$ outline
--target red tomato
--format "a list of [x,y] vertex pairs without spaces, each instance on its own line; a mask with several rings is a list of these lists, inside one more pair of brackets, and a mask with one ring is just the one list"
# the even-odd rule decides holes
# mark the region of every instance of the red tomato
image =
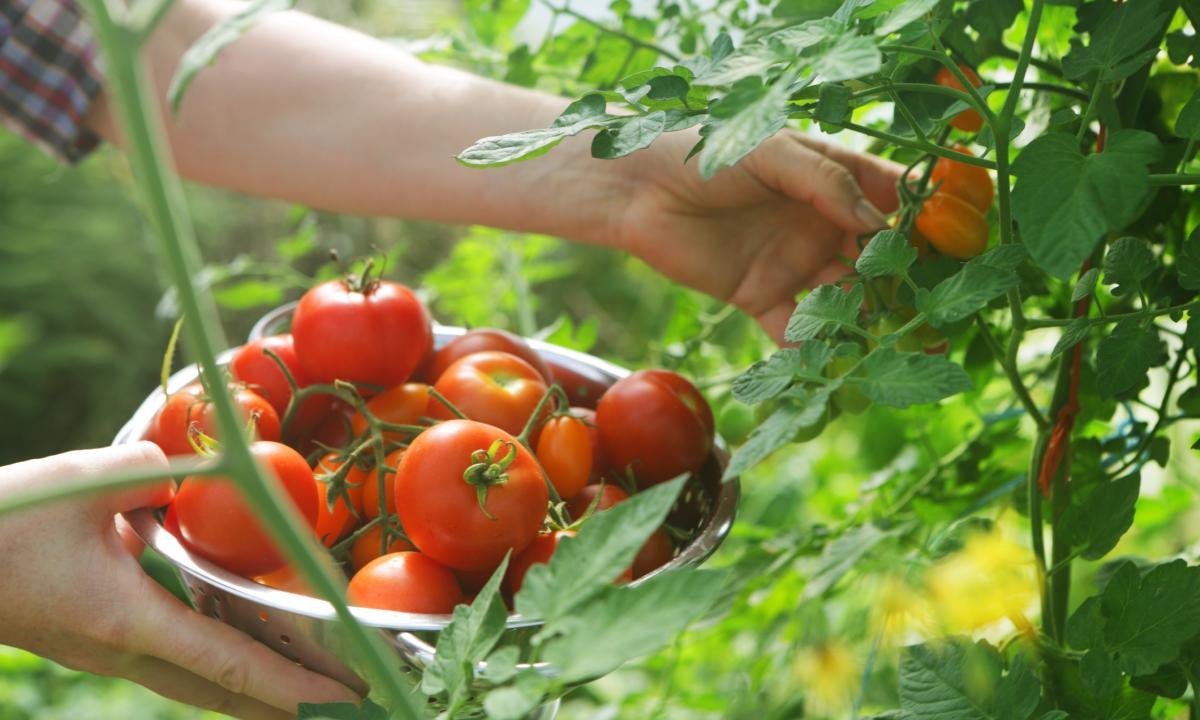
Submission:
[[632,578],[639,578],[668,563],[674,558],[675,549],[670,537],[661,527],[651,535],[635,557],[632,567]]
[[296,571],[292,566],[286,565],[281,568],[270,573],[254,578],[255,581],[263,585],[276,589],[299,594],[315,596],[315,592],[311,587]]
[[354,414],[353,408],[340,399],[332,398],[329,409],[315,425],[303,433],[295,444],[307,457],[322,447],[331,448],[344,448],[352,441],[351,428],[351,419]]
[[454,570],[454,573],[458,579],[460,584],[464,591],[473,597],[481,590],[494,573],[495,568],[489,568],[481,570]]
[[989,233],[987,222],[975,207],[952,195],[938,191],[924,201],[916,220],[916,227],[940,253],[962,260],[967,260],[980,254],[986,249]]
[[567,502],[567,508],[572,520],[578,520],[588,511],[596,497],[599,496],[594,512],[599,512],[607,509],[629,498],[629,494],[619,487],[610,483],[585,486],[582,491]]
[[[292,335],[286,334],[263,338],[246,344],[234,354],[229,366],[232,376],[263,396],[271,404],[282,421],[292,396],[291,387],[277,364],[264,350],[269,350],[277,355],[300,387],[309,385],[297,362]],[[298,409],[289,429],[290,434],[302,433],[318,424],[330,408],[334,398],[324,394],[316,394],[308,397]]]
[[595,423],[596,411],[585,407],[574,406],[569,409],[571,414],[583,421],[588,430],[590,445],[592,449],[592,468],[589,474],[588,484],[600,483],[603,479],[607,466],[603,457],[599,431]]
[[363,486],[354,483],[353,467],[346,477],[346,496],[329,497],[326,479],[331,478],[343,464],[336,453],[329,453],[318,461],[315,471],[315,478],[318,497],[318,512],[315,529],[318,539],[327,547],[331,547],[349,532],[354,525],[357,517],[361,517],[363,513]]
[[546,422],[541,431],[536,448],[537,457],[561,498],[571,498],[580,492],[587,483],[593,467],[593,451],[589,428],[582,420],[568,415],[561,415]]
[[[233,480],[225,477],[191,476],[183,480],[175,499],[179,527],[189,546],[203,556],[228,570],[247,577],[267,574],[283,566],[285,561]],[[292,448],[276,442],[259,441],[251,444],[251,453],[285,493],[309,525],[316,526],[318,498],[312,471],[302,456]]]
[[[937,187],[939,192],[944,192],[955,196],[973,206],[982,214],[986,214],[991,207],[994,193],[994,184],[990,175],[985,168],[945,158],[939,158],[935,163],[930,179]],[[952,147],[955,151],[967,155],[973,155],[968,148],[960,144]]]
[[447,369],[461,358],[474,353],[489,351],[504,352],[519,357],[536,370],[547,384],[551,381],[551,371],[544,359],[519,336],[501,329],[481,328],[472,330],[452,340],[436,353],[430,367],[429,375],[435,383]]
[[[362,486],[362,499],[364,516],[369,520],[379,516],[380,512],[379,491],[379,479],[376,466],[366,470],[357,467],[351,470],[352,481]],[[402,447],[385,456],[384,490],[385,494],[384,503],[387,513],[392,514],[396,513],[396,504],[394,490],[394,469],[398,466],[405,451]]]
[[382,527],[377,524],[369,529],[352,544],[349,557],[352,568],[357,571],[384,554],[416,550],[413,546],[402,537],[396,537],[389,543],[385,553],[381,553],[382,535]]
[[[195,454],[189,439],[192,426],[205,435],[219,439],[219,431],[214,407],[205,395],[202,386],[197,383],[188,386],[170,396],[156,418],[153,435],[155,441],[166,454],[174,456]],[[253,421],[257,437],[263,440],[278,441],[280,437],[280,419],[274,409],[263,397],[241,385],[231,385],[229,389],[240,418],[245,422]]]
[[[438,379],[434,388],[470,419],[495,426],[514,435],[519,434],[547,390],[547,386],[536,369],[520,358],[504,352],[486,351],[469,355],[455,362]],[[451,419],[456,417],[443,403],[430,397],[427,414],[436,419]]]
[[434,614],[447,614],[465,600],[455,575],[447,568],[425,555],[415,552],[397,552],[376,559],[357,572],[350,581],[347,592],[349,602],[356,606],[404,612]]
[[[967,109],[957,114],[951,121],[951,125],[957,129],[972,133],[978,132],[983,127],[983,119],[979,112],[974,109]],[[950,70],[943,66],[937,72],[934,79],[936,84],[958,90],[965,90],[964,86]],[[960,64],[959,68],[974,87],[979,87],[982,83],[979,77],[971,68]]]
[[[367,404],[367,409],[381,421],[402,425],[416,425],[425,412],[430,399],[428,385],[421,383],[406,383],[394,387],[372,398]],[[369,428],[365,417],[356,412],[351,418],[351,430],[354,437],[359,437]],[[411,435],[397,432],[384,432],[385,440],[399,442],[407,440]]]
[[416,368],[430,342],[431,332],[429,317],[423,305],[409,289],[401,284],[374,280],[361,291],[350,288],[345,280],[333,280],[310,289],[301,299],[294,313],[292,327],[296,355],[306,377],[314,383],[330,383],[336,380],[377,385],[385,388],[404,383]]
[[550,369],[552,381],[558,383],[563,389],[573,406],[588,408],[594,409],[602,396],[610,385],[606,378],[590,368],[577,369],[567,365],[551,356],[547,356],[546,362]]
[[650,485],[662,482],[681,474],[698,470],[713,449],[714,421],[711,409],[699,391],[682,376],[668,370],[640,370],[617,382],[602,397],[597,410],[596,420],[605,460],[619,473],[632,471],[641,484]]
[[546,533],[539,533],[522,552],[511,559],[504,578],[503,587],[510,596],[514,595],[520,590],[524,578],[530,567],[536,564],[544,564],[548,562],[562,540],[566,538],[574,537],[577,533],[572,530],[560,530]]
[[[398,514],[408,536],[418,549],[444,564],[459,570],[480,570],[497,566],[507,551],[520,552],[539,532],[546,514],[549,496],[546,480],[533,456],[509,434],[498,428],[470,420],[453,420],[436,425],[415,438],[401,459],[395,481],[395,497]],[[487,494],[481,508],[480,495]]]

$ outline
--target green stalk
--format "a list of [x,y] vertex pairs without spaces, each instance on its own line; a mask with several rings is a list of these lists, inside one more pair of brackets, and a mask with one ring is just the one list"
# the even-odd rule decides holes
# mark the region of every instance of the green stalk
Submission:
[[198,292],[191,280],[200,267],[200,258],[178,179],[167,170],[164,134],[155,114],[146,109],[156,107],[138,51],[138,32],[115,21],[105,0],[86,0],[85,5],[107,60],[109,84],[114,93],[130,157],[147,212],[157,228],[162,251],[184,315],[188,342],[212,391],[212,401],[224,442],[223,464],[254,507],[270,533],[305,580],[332,603],[349,640],[380,690],[400,716],[416,720],[419,716],[411,701],[396,659],[377,633],[369,633],[358,624],[345,602],[340,583],[316,556],[311,535],[277,485],[269,480],[251,454],[215,358],[217,348],[225,345],[211,294]]
[[149,484],[168,478],[181,478],[192,475],[205,475],[224,474],[227,470],[222,462],[213,463],[207,459],[176,460],[166,469],[156,467],[117,471],[100,475],[62,478],[53,483],[41,484],[29,490],[11,495],[0,503],[0,516],[18,512],[51,502],[88,495],[112,492]]

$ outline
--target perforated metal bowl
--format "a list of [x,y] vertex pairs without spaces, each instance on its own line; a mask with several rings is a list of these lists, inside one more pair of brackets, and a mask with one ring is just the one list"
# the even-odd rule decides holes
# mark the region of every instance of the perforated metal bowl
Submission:
[[[366,689],[365,674],[348,645],[331,605],[326,601],[265,586],[225,570],[189,552],[146,510],[125,515],[127,520],[143,540],[177,568],[198,611],[240,629],[290,659],[357,689]],[[700,564],[713,553],[729,533],[739,498],[739,482],[719,482],[725,455],[718,450],[685,489],[670,517],[671,524],[693,534],[672,561],[655,572]],[[433,659],[437,633],[447,625],[450,616],[405,613],[354,607],[354,616],[365,626],[377,628],[395,650],[399,669],[417,679],[421,670]],[[532,339],[530,343],[536,351],[590,378],[609,384],[628,374],[627,370],[598,358]],[[114,444],[133,442],[143,438],[165,400],[162,391],[154,390],[115,437]],[[251,339],[283,330],[292,308],[285,305],[262,319],[252,331]],[[167,389],[173,392],[198,379],[198,369],[192,365],[170,376]],[[506,631],[514,641],[539,623],[515,614],[509,617]],[[439,347],[465,331],[461,328],[436,326],[435,342]],[[531,717],[546,720],[555,717],[558,701],[543,706]],[[220,355],[219,362],[228,363],[232,350]]]

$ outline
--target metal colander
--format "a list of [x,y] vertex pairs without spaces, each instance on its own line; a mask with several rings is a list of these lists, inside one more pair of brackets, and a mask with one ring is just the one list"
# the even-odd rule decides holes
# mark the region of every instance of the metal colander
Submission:
[[[323,600],[268,587],[239,576],[189,552],[161,525],[149,510],[126,514],[127,521],[147,544],[168,560],[179,572],[197,610],[241,630],[290,659],[359,690],[367,689],[356,659],[343,634],[331,605]],[[692,535],[673,560],[655,573],[679,567],[699,565],[715,551],[731,529],[739,496],[738,481],[719,482],[724,456],[719,451],[685,488],[670,517],[670,523]],[[434,655],[438,632],[449,622],[449,616],[406,613],[354,607],[353,613],[362,625],[378,629],[395,651],[399,669],[417,680]],[[530,339],[531,347],[588,377],[609,385],[630,371],[589,355]],[[114,445],[143,439],[165,400],[162,390],[153,391],[114,438]],[[263,318],[251,332],[251,339],[282,330],[293,307],[285,305]],[[198,379],[198,369],[191,365],[170,376],[167,389],[172,393]],[[506,631],[514,641],[539,623],[515,614],[509,616]],[[435,344],[440,346],[466,331],[461,328],[435,326]],[[557,700],[543,706],[530,718],[551,720],[557,712]],[[223,365],[229,361],[232,350],[217,358]]]

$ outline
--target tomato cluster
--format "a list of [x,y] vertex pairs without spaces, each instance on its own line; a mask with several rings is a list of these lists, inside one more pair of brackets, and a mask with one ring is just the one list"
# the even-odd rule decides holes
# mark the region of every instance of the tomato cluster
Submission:
[[[669,370],[640,370],[612,384],[544,357],[519,336],[493,329],[470,330],[435,351],[429,313],[411,290],[395,283],[361,279],[332,281],[313,288],[299,301],[289,334],[261,339],[240,348],[229,363],[231,389],[254,440],[250,448],[311,527],[317,540],[347,569],[349,600],[361,606],[420,613],[447,613],[480,587],[510,552],[511,559],[504,586],[508,595],[517,592],[530,565],[543,563],[589,519],[648,486],[701,469],[714,449],[714,418],[705,399],[688,380]],[[184,479],[163,523],[191,551],[233,572],[291,591],[304,591],[231,478],[196,476]],[[211,451],[219,441],[205,389],[195,384],[171,395],[148,435],[175,455]],[[633,580],[670,561],[677,549],[666,527],[655,532],[629,568],[613,570],[616,582]]]

